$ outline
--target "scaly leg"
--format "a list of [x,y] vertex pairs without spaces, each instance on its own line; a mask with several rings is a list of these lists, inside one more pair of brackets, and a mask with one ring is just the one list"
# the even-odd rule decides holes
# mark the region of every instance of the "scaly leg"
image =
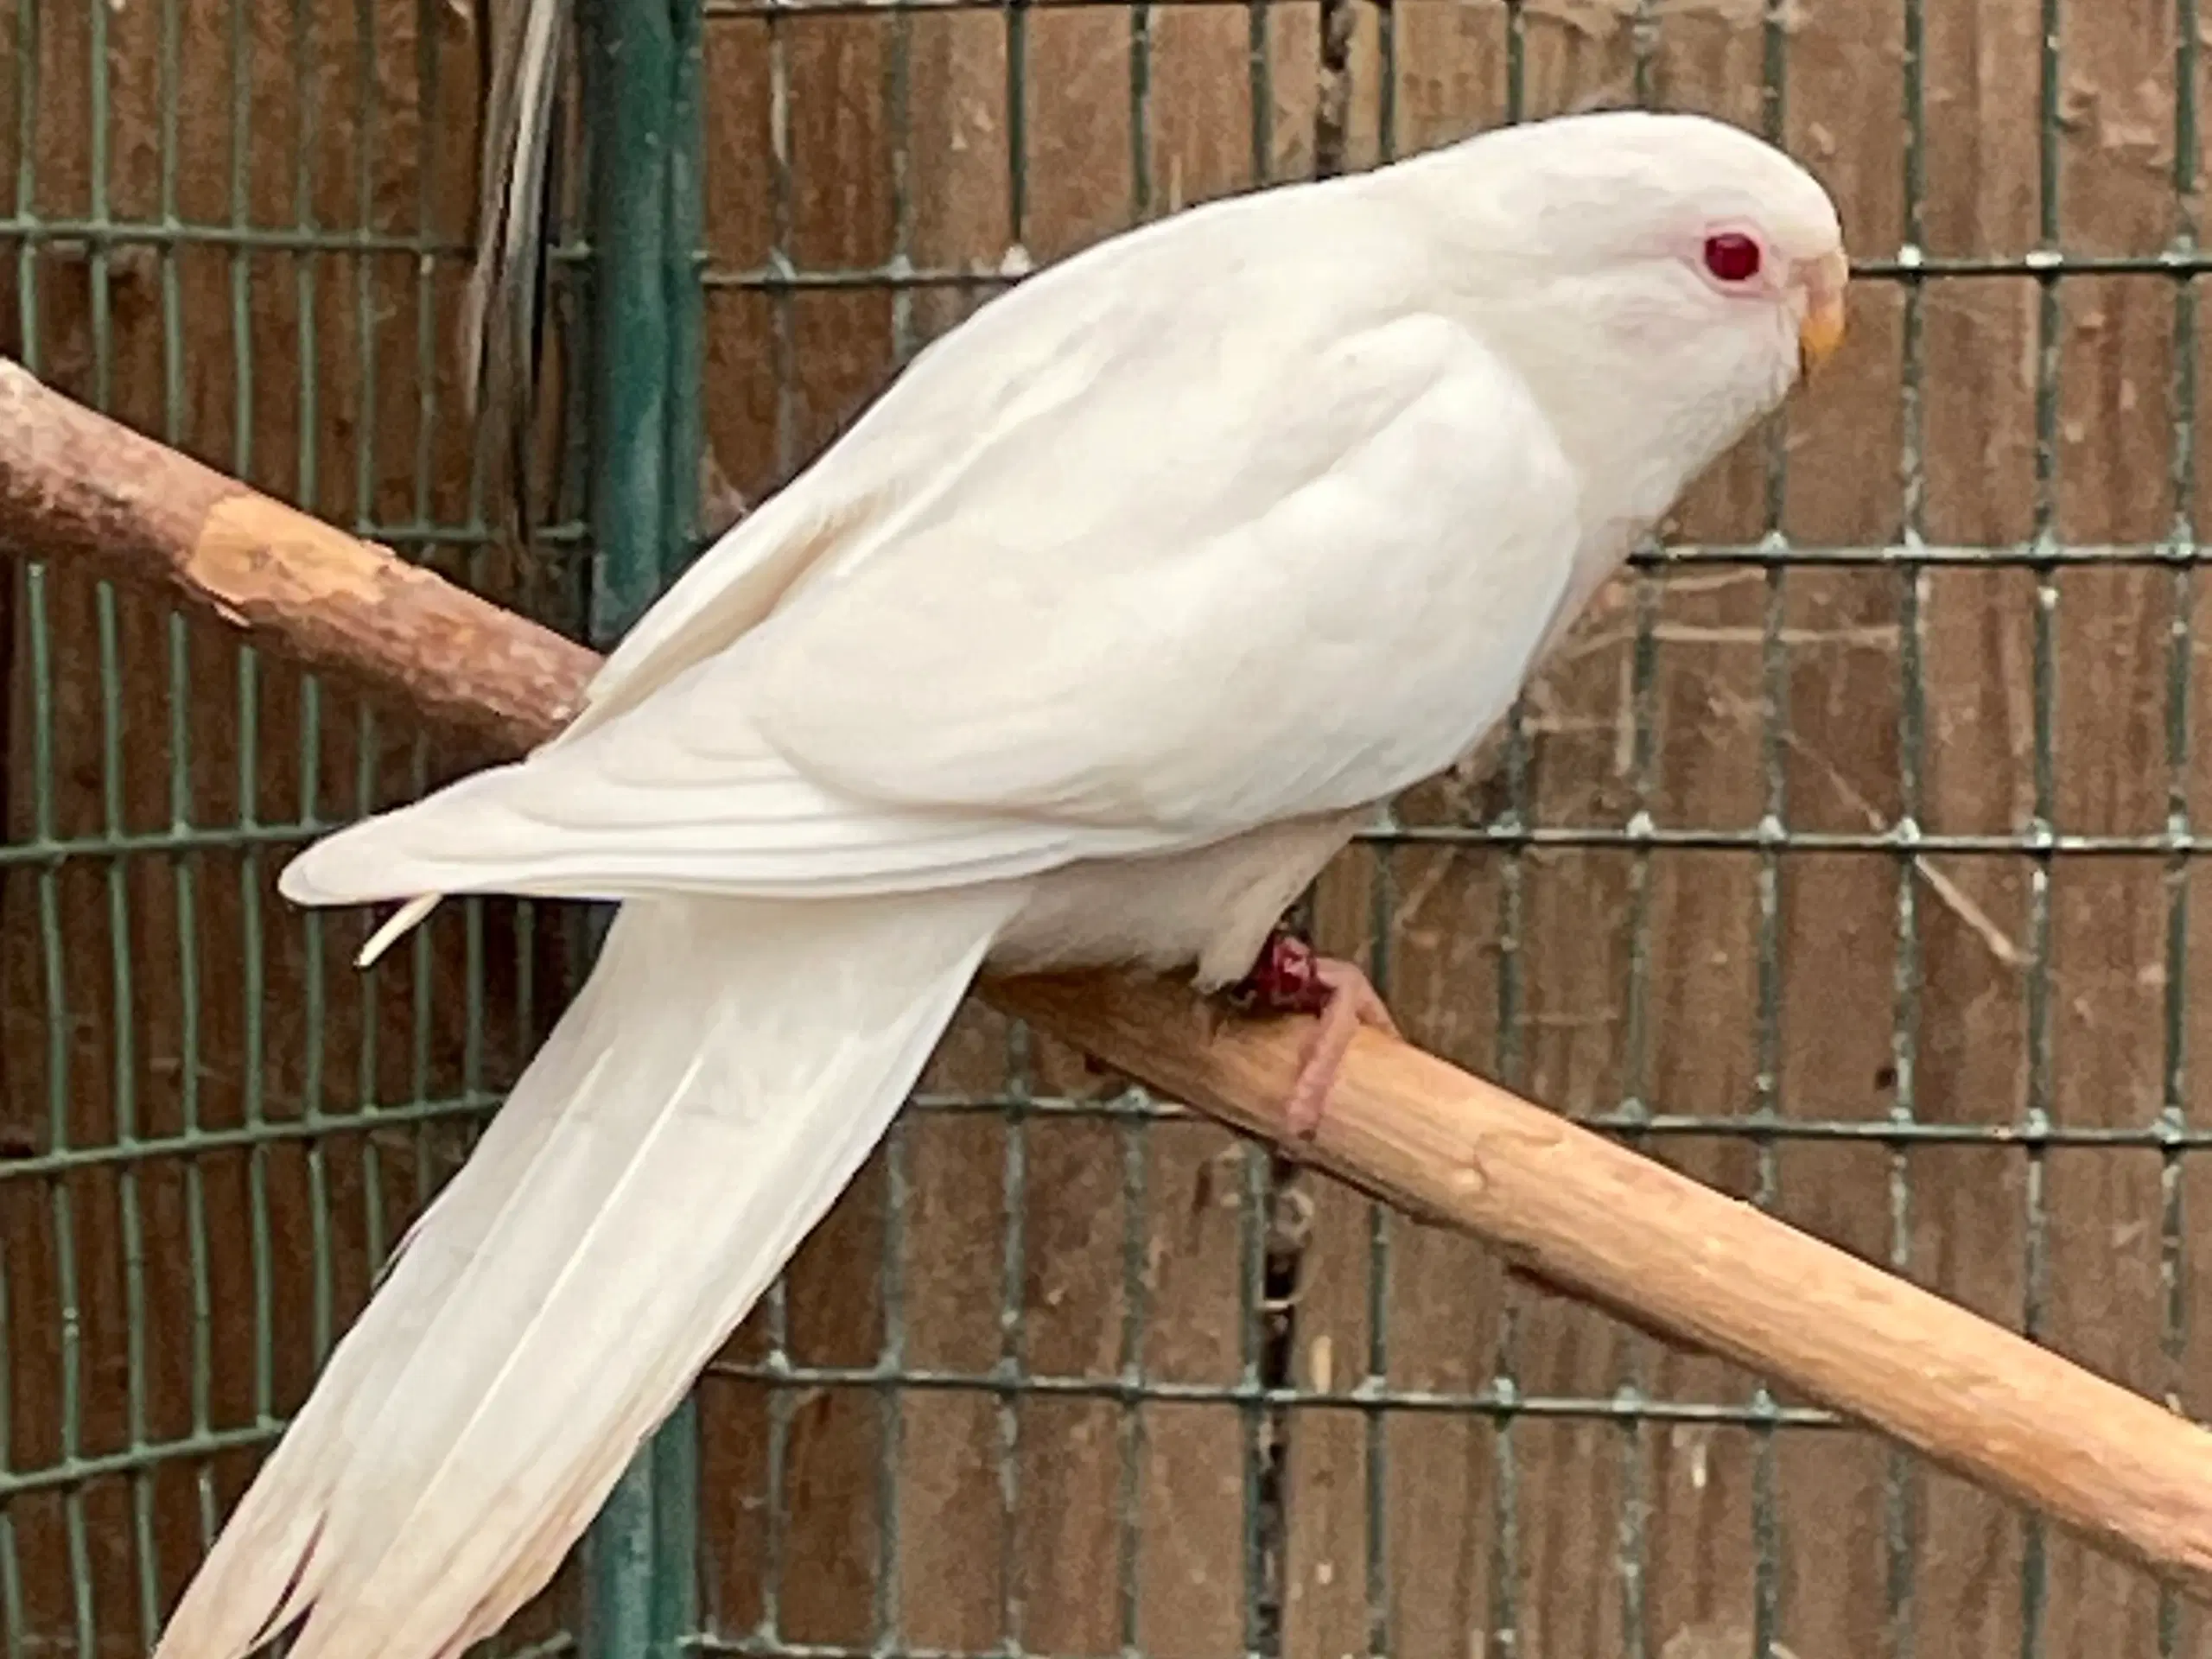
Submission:
[[1398,1028],[1362,969],[1350,962],[1321,956],[1303,942],[1280,928],[1271,935],[1249,975],[1227,994],[1233,1007],[1252,1014],[1302,1014],[1318,1016],[1318,1024],[1301,1056],[1300,1068],[1285,1103],[1288,1127],[1301,1139],[1312,1139],[1325,1116],[1329,1096],[1353,1035],[1363,1025],[1395,1037]]

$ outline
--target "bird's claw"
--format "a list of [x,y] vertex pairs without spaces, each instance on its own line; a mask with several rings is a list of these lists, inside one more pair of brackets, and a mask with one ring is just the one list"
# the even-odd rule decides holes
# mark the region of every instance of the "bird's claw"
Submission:
[[1311,946],[1282,929],[1271,933],[1250,971],[1224,994],[1230,1003],[1240,1012],[1255,1015],[1319,1014],[1328,1007],[1332,996],[1322,976],[1325,961]]
[[1225,999],[1236,1011],[1250,1014],[1306,1014],[1319,1020],[1301,1054],[1300,1067],[1285,1102],[1285,1122],[1298,1140],[1313,1140],[1325,1115],[1329,1096],[1354,1034],[1363,1026],[1395,1037],[1398,1028],[1370,981],[1356,963],[1321,955],[1287,932],[1279,930],[1271,935],[1249,974],[1227,992]]

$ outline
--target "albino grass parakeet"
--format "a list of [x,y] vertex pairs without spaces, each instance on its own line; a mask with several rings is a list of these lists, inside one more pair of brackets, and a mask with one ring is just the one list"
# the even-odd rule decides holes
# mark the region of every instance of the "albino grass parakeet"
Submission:
[[[543,1586],[626,1465],[871,1152],[981,966],[1188,969],[1211,991],[1253,971],[1294,1001],[1301,961],[1271,944],[1282,911],[1382,800],[1452,764],[1502,717],[1541,652],[1683,488],[1840,340],[1846,271],[1835,208],[1808,174],[1764,142],[1700,118],[1610,112],[1502,129],[1368,174],[1227,199],[1112,238],[1017,287],[931,346],[818,461],[724,537],[643,619],[602,668],[575,724],[536,753],[323,840],[283,872],[283,892],[301,904],[353,905],[470,892],[620,900],[598,966],[466,1166],[429,1209],[213,1549],[162,1638],[158,1659],[233,1659],[303,1617],[295,1659],[454,1659]],[[1384,1017],[1354,971],[1321,963],[1305,980],[1322,1009],[1293,1111],[1310,1126],[1355,1021]]]

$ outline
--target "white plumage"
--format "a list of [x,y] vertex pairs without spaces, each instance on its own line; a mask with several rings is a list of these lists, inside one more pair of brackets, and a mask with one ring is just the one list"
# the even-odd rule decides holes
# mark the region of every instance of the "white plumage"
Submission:
[[[594,975],[462,1173],[433,1205],[225,1532],[163,1637],[161,1659],[231,1659],[303,1614],[298,1659],[430,1659],[491,1632],[548,1578],[633,1452],[770,1281],[879,1139],[979,964],[1192,966],[1209,990],[1241,977],[1288,903],[1382,799],[1452,762],[1503,714],[1542,650],[1685,484],[1780,397],[1840,327],[1840,238],[1828,198],[1777,151],[1713,122],[1622,113],[1507,130],[1368,175],[1215,203],[1102,245],[999,299],[929,350],[822,460],[712,548],[613,653],[575,723],[535,754],[325,840],[285,870],[283,892],[312,905],[481,891],[616,899],[624,906]],[[1723,279],[1713,237],[1752,238],[1759,274]]]

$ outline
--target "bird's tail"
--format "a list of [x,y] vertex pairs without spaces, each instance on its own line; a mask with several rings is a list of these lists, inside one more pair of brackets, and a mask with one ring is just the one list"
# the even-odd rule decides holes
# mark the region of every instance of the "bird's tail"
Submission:
[[489,0],[480,10],[478,41],[486,90],[479,169],[475,258],[463,297],[461,326],[461,371],[471,412],[488,442],[490,499],[508,502],[517,539],[526,544],[529,534],[529,450],[543,334],[548,264],[547,223],[557,206],[562,56],[571,0]]
[[500,1624],[548,1580],[626,1465],[865,1160],[912,1085],[1007,912],[1007,898],[969,891],[892,900],[802,903],[655,899],[630,902],[615,918],[595,970],[463,1168],[404,1241],[393,1267],[217,1541],[163,1635],[156,1659],[235,1659],[304,1617],[295,1659],[449,1659]]

